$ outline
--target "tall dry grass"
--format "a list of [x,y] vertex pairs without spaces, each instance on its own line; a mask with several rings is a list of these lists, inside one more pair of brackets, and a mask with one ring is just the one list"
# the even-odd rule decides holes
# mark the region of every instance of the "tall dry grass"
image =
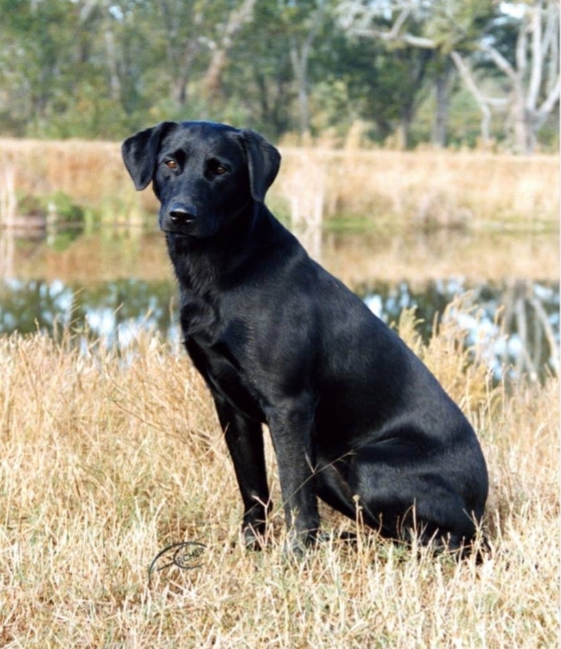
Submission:
[[[559,208],[558,156],[541,155],[527,157],[468,151],[429,150],[410,152],[379,150],[304,148],[282,147],[283,161],[279,177],[271,191],[271,201],[287,213],[306,213],[315,218],[320,210],[324,218],[336,215],[357,216],[371,219],[384,226],[399,221],[416,222],[423,226],[444,225],[450,227],[478,226],[488,221],[530,226],[557,223]],[[137,218],[142,211],[156,209],[156,203],[150,192],[136,194],[122,164],[118,144],[105,142],[12,140],[0,138],[0,164],[14,170],[17,190],[35,195],[47,195],[59,189],[86,206],[102,209],[112,217],[126,222]]]
[[[311,179],[306,185],[306,192],[324,196],[324,216],[349,215],[371,218],[385,226],[399,220],[416,223],[424,227],[477,227],[486,221],[526,227],[557,223],[559,208],[558,158],[554,156],[519,157],[470,151],[430,150],[410,152],[386,150],[337,150],[311,149],[283,149],[285,167],[280,176],[281,198],[292,195],[299,187],[302,178]],[[315,189],[319,178],[320,190]]]
[[[485,525],[494,553],[478,567],[472,559],[458,563],[422,552],[418,557],[364,531],[353,548],[335,539],[338,531],[355,529],[355,524],[323,509],[324,528],[334,535],[300,563],[284,559],[281,550],[283,533],[279,491],[270,445],[267,449],[275,505],[268,549],[259,555],[245,552],[238,542],[241,505],[232,468],[208,395],[185,355],[147,332],[126,353],[108,352],[98,340],[78,350],[68,338],[58,345],[41,335],[0,337],[0,554],[0,646],[12,648],[81,647],[171,647],[325,648],[354,647],[530,649],[556,646],[559,563],[558,538],[558,384],[553,378],[542,388],[520,385],[512,395],[488,386],[484,364],[467,365],[460,334],[450,318],[426,348],[415,334],[411,314],[404,314],[399,331],[426,361],[474,422],[489,462],[491,493]],[[201,567],[188,571],[172,566],[154,573],[149,585],[147,568],[157,553],[167,545],[185,540],[206,544]]]

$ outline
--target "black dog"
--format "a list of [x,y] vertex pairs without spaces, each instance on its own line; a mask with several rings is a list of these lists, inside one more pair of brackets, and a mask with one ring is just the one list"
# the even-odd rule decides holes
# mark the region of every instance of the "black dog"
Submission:
[[293,235],[284,228],[264,206],[265,193],[277,175],[281,160],[278,151],[255,132],[209,122],[165,122],[127,138],[122,147],[125,164],[138,190],[151,183],[161,206],[159,218],[181,291],[181,324],[188,353],[211,390],[233,462],[244,505],[243,530],[247,543],[255,544],[263,533],[269,498],[263,448],[262,423],[269,427],[277,457],[290,548],[297,550],[315,539],[319,526],[317,495],[333,508],[354,519],[359,506],[365,523],[391,539],[408,539],[413,531],[425,544],[434,539],[437,544],[455,550],[469,545],[483,513],[488,489],[487,467],[472,427],[425,366],[388,327],[367,308],[360,299],[309,257]]

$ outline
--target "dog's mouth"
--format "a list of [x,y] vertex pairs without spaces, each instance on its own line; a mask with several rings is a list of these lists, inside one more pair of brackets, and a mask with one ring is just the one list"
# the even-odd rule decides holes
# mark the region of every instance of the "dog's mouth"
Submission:
[[159,227],[162,232],[166,234],[171,234],[182,237],[192,236],[194,234],[195,226],[195,219],[184,220],[180,223],[174,223],[172,219],[167,218],[160,220]]
[[165,228],[160,228],[163,233],[166,234],[172,234],[176,236],[182,237],[186,237],[193,236],[192,234],[182,231],[173,229]]

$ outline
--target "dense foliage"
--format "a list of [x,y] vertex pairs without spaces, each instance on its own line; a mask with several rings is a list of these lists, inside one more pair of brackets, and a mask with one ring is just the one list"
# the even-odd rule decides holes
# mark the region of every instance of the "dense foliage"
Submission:
[[[515,98],[530,84],[535,95],[536,115],[529,127],[542,147],[557,145],[558,82],[558,25],[558,2],[550,0],[504,3],[493,0],[368,0],[360,2],[337,0],[77,0],[0,0],[0,134],[13,136],[119,138],[133,130],[163,119],[212,119],[253,126],[275,139],[290,133],[344,140],[354,123],[365,140],[413,146],[421,142],[475,145],[481,138],[513,148],[533,150],[536,138],[517,146],[516,134],[517,109]],[[535,61],[537,27],[542,38],[539,61]]]

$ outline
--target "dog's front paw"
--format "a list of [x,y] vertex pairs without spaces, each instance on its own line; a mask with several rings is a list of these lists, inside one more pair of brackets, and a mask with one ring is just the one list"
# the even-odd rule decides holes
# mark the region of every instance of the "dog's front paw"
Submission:
[[283,555],[286,557],[303,558],[311,548],[317,544],[319,537],[319,530],[307,530],[302,532],[298,532],[295,530],[291,530],[287,535],[287,537],[283,545]]
[[242,537],[245,548],[250,551],[263,551],[265,544],[265,524],[259,524],[257,525],[244,525],[242,528]]

